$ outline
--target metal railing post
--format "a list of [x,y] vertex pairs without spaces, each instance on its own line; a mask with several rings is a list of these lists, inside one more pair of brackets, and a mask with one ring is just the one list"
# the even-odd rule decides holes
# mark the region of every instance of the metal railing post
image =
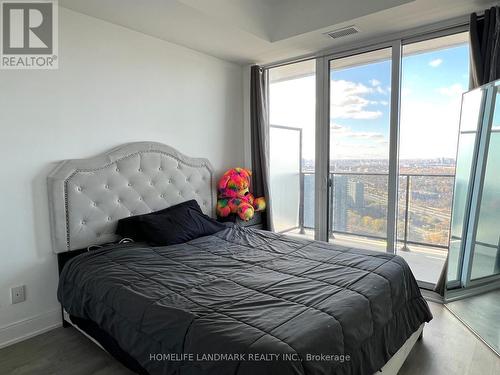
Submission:
[[409,211],[409,205],[410,183],[410,175],[406,175],[406,187],[405,208],[405,215],[404,230],[404,234],[403,245],[401,249],[403,251],[410,251],[409,247],[408,246],[408,233]]
[[329,206],[328,227],[328,231],[329,239],[335,239],[334,230],[335,221],[334,218],[334,193],[335,195],[334,188],[334,183],[335,173],[329,173],[328,180],[328,187],[329,191],[328,192],[329,200],[328,204]]
[[300,173],[300,193],[299,202],[300,200],[299,207],[299,220],[300,234],[305,234],[304,225],[304,185],[305,187],[304,180],[305,176],[303,172],[301,170]]

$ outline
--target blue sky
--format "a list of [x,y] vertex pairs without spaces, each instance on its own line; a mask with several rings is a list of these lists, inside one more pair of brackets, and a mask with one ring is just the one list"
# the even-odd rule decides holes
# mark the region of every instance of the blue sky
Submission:
[[[333,107],[331,120],[332,134],[331,142],[337,146],[337,153],[334,146],[332,152],[334,158],[365,157],[387,158],[389,133],[391,65],[390,60],[355,67],[331,71]],[[458,122],[456,116],[450,116],[450,121],[444,124],[440,112],[446,110],[456,113],[459,109],[452,111],[448,108],[451,102],[456,103],[461,94],[468,86],[468,45],[462,45],[457,47],[412,55],[403,58],[402,69],[402,106],[400,147],[403,155],[406,147],[414,149],[419,140],[424,141],[426,137],[409,138],[418,133],[416,128],[421,127],[421,133],[429,132],[429,121],[434,126],[442,126],[449,130],[448,134],[452,138],[457,132],[451,121]],[[451,157],[454,153],[450,143],[440,150],[421,150],[422,157]],[[405,114],[409,109],[414,108],[416,103],[422,103],[422,110],[428,113],[413,113],[411,120],[420,117],[427,123],[423,126],[416,121],[411,121]],[[416,152],[408,152],[408,157],[415,156]],[[346,152],[346,147],[351,147],[350,152]],[[347,81],[351,84],[346,91]],[[424,147],[426,142],[419,145]]]
[[[402,68],[401,116],[400,137],[400,159],[423,159],[441,157],[455,157],[456,152],[461,96],[468,86],[468,45],[461,45],[455,47],[406,56],[403,57]],[[331,71],[331,148],[331,159],[388,159],[389,122],[390,110],[390,84],[391,64],[389,60]],[[270,118],[272,124],[303,128],[303,154],[305,159],[314,159],[315,97],[315,76],[306,76],[301,78],[282,81],[270,85]]]

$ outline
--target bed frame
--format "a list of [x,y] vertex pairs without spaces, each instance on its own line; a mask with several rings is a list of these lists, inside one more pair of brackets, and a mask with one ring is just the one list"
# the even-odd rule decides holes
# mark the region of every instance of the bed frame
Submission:
[[[49,208],[53,249],[58,256],[59,274],[70,259],[86,251],[89,246],[115,242],[120,239],[114,234],[118,219],[126,217],[156,211],[187,200],[196,199],[205,214],[213,217],[215,206],[215,189],[213,168],[207,159],[189,157],[169,146],[154,142],[137,142],[123,145],[92,158],[61,161],[48,177]],[[388,375],[396,375],[418,338],[422,336],[423,323],[377,374]],[[106,350],[97,339],[74,323],[66,312],[62,310],[63,327],[73,326],[104,350]],[[114,353],[110,353],[127,366],[122,357]]]

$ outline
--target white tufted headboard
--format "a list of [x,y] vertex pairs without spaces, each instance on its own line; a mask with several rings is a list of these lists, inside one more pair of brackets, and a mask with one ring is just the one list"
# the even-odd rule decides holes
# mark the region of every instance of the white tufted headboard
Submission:
[[123,145],[92,158],[62,161],[48,176],[48,187],[53,250],[57,253],[84,248],[92,244],[101,244],[118,240],[114,233],[118,220],[125,217],[155,211],[191,199],[196,199],[205,213],[214,217],[215,191],[212,166],[207,159],[191,158],[166,145],[153,142],[138,142]]

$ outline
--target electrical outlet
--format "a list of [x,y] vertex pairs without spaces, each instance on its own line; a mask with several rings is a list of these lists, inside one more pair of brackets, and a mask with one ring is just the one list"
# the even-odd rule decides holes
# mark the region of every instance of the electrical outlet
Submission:
[[11,304],[15,304],[26,301],[25,290],[25,285],[20,285],[22,286],[12,287],[11,290]]

